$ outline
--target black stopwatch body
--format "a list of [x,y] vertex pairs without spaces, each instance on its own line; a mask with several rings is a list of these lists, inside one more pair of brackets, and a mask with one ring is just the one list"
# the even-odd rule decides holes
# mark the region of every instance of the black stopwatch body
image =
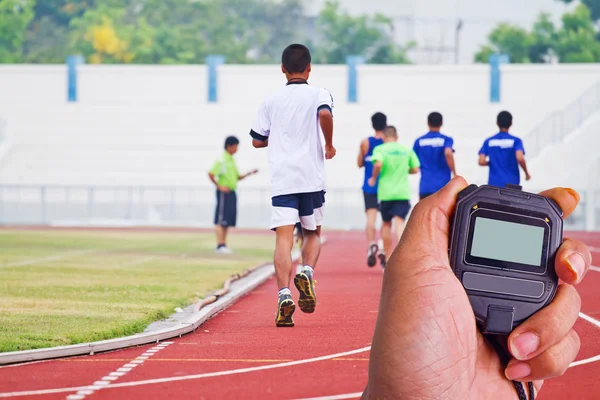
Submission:
[[551,302],[557,290],[558,279],[554,267],[555,254],[562,242],[563,226],[562,211],[554,201],[539,195],[525,192],[518,186],[509,185],[505,188],[470,185],[459,193],[451,229],[449,254],[451,267],[467,293],[478,323],[484,334],[508,334],[518,325]]

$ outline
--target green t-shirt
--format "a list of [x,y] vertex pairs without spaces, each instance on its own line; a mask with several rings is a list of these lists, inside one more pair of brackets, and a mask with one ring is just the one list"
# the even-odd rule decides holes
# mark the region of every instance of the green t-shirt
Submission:
[[378,161],[382,163],[378,184],[378,191],[377,195],[379,201],[410,200],[411,196],[410,183],[408,178],[410,169],[420,167],[419,159],[413,150],[397,142],[387,142],[374,148],[371,160],[374,163]]
[[216,160],[209,172],[214,175],[219,185],[226,187],[234,191],[236,190],[237,183],[239,180],[239,173],[233,157],[229,152],[225,151],[221,157]]

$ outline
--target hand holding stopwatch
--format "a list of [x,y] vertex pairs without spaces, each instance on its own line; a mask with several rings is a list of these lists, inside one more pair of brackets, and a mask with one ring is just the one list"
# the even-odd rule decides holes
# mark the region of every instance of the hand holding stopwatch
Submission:
[[[554,201],[539,195],[525,192],[518,186],[509,185],[505,188],[470,185],[459,193],[451,230],[449,257],[451,267],[466,291],[479,327],[484,335],[488,336],[505,364],[510,358],[503,336],[508,336],[514,328],[551,302],[556,292],[558,280],[554,267],[555,255],[562,242],[563,226],[562,211]],[[521,398],[522,386],[515,384]],[[533,395],[533,387],[530,382],[529,389]]]

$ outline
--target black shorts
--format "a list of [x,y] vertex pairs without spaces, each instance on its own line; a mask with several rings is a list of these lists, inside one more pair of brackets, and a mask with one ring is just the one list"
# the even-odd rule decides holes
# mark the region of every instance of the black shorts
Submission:
[[216,196],[217,202],[214,219],[214,225],[220,225],[224,227],[236,227],[237,207],[237,197],[234,191],[227,193],[221,192],[217,190]]
[[365,211],[369,210],[370,209],[379,209],[379,204],[376,193],[368,193],[363,191],[365,207]]
[[385,222],[389,222],[395,217],[405,219],[411,209],[410,200],[395,200],[393,201],[382,201],[380,208],[382,219]]
[[434,194],[435,193],[421,193],[420,196],[420,200],[422,200]]

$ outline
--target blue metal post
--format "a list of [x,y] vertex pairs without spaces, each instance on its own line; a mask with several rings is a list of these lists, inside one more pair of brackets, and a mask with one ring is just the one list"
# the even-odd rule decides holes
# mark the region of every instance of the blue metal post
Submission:
[[67,62],[67,82],[68,86],[67,91],[68,102],[77,102],[77,81],[78,83],[77,74],[77,66],[84,63],[83,57],[75,55],[67,56],[66,64]]
[[217,71],[217,67],[225,63],[225,57],[221,55],[208,55],[206,58],[206,62],[208,69],[208,102],[213,103],[217,103],[218,86]]
[[493,54],[489,56],[490,72],[490,103],[500,103],[501,99],[501,76],[500,65],[509,63],[510,61],[509,56],[505,54]]
[[357,66],[365,63],[364,57],[358,55],[351,55],[346,58],[348,69],[348,103],[358,103],[358,81]]

